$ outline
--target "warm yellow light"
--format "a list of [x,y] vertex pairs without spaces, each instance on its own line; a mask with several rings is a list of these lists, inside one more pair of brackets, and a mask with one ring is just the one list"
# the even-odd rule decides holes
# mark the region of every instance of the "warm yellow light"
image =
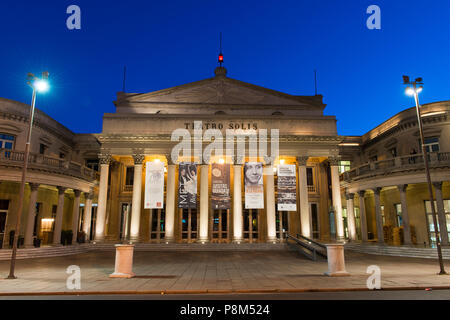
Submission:
[[223,159],[219,159],[219,164],[224,164],[225,162],[225,160]]
[[280,162],[280,164],[284,165],[285,164],[285,160],[283,159],[281,159]]
[[277,172],[277,168],[275,165],[273,168],[273,172],[276,173]]
[[154,162],[158,163],[162,161],[159,159],[154,159],[153,163]]
[[41,228],[42,232],[51,232],[53,228],[54,219],[52,218],[43,218],[45,219],[41,219]]

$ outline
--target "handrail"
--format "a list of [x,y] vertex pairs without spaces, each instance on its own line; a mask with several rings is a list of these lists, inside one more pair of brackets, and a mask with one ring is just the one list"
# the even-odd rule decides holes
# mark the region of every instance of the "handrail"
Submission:
[[[347,181],[357,177],[365,175],[370,173],[375,174],[389,170],[403,169],[404,168],[409,169],[415,167],[423,167],[423,154],[411,154],[409,155],[400,156],[393,158],[385,159],[376,161],[372,161],[364,163],[340,174],[340,180],[345,180]],[[450,152],[433,152],[428,154],[428,158],[431,166],[447,165],[450,164]]]
[[[311,245],[306,243],[300,239],[296,238],[289,234],[286,234],[286,242],[289,246],[289,244],[288,240],[290,239],[294,241],[297,245],[299,245],[310,252],[311,253],[309,253],[304,250],[297,250],[301,253],[310,259],[316,261],[317,259],[317,255],[319,255],[326,258],[327,257],[326,253],[323,252]],[[324,245],[320,244],[320,248]],[[308,240],[310,239],[306,238],[304,238]],[[315,241],[314,244],[316,244]]]
[[[97,176],[95,171],[79,163],[72,161],[55,157],[38,154],[30,153],[29,160],[30,169],[37,168],[47,168],[55,171],[55,172],[74,176],[89,180],[96,180]],[[24,159],[24,151],[19,151],[4,149],[0,149],[0,163],[4,161],[12,163],[23,163]]]
[[326,249],[326,246],[321,243],[318,242],[306,237],[299,234],[297,234],[297,238],[301,238],[309,242],[313,243],[318,246],[322,248]]

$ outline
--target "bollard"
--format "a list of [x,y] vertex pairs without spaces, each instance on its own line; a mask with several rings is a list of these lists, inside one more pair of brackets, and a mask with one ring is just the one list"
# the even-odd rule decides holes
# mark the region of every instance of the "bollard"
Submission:
[[347,276],[351,275],[345,270],[344,248],[343,244],[326,244],[327,250],[328,270],[325,274],[332,277]]
[[132,272],[133,262],[133,257],[134,245],[129,245],[117,244],[115,245],[116,249],[115,270],[109,277],[114,278],[131,278],[136,275]]

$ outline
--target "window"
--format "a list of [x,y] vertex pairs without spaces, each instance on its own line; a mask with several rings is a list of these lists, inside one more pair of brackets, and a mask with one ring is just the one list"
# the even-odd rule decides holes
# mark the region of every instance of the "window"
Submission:
[[[439,138],[437,137],[433,137],[429,138],[424,138],[424,143],[426,147],[427,152],[439,152],[440,148],[439,147]],[[420,146],[420,141],[419,144]]]
[[306,167],[307,179],[307,184],[308,186],[312,186],[314,185],[313,172],[313,168],[309,167],[307,169]]
[[396,222],[398,227],[399,227],[403,226],[402,217],[402,209],[401,204],[394,204],[396,215]]
[[397,157],[397,148],[395,147],[390,149],[389,148],[389,153],[393,158]]
[[126,167],[125,186],[132,186],[134,181],[134,167],[132,166],[128,167]]
[[14,147],[15,137],[11,135],[5,134],[0,134],[0,149],[4,149],[13,150]]
[[41,143],[40,146],[39,153],[42,155],[44,155],[46,151],[48,148],[46,145]]
[[376,154],[374,157],[373,155],[370,159],[370,161],[374,162],[378,161],[378,158]]
[[[432,215],[431,204],[429,200],[425,200],[425,206],[428,225],[429,235],[431,244],[434,248],[436,245],[436,238],[433,219]],[[450,229],[450,199],[445,199],[444,201],[443,199],[444,205],[444,210],[446,218],[447,230],[448,232]],[[434,201],[435,211],[437,215],[437,210],[436,201]],[[437,219],[438,228],[439,230],[439,220],[437,216],[438,221]],[[450,232],[449,235],[450,237]]]
[[86,162],[86,167],[87,167],[95,171],[100,171],[98,170],[99,168],[99,160],[97,159],[86,159],[85,164]]
[[351,162],[349,161],[339,161],[339,173],[344,173],[342,172],[349,171],[351,168]]
[[59,157],[62,159],[66,158],[65,157],[65,153],[61,152],[60,151]]
[[385,209],[384,205],[379,206],[381,207],[381,208],[382,224],[385,225],[386,225],[385,214]]

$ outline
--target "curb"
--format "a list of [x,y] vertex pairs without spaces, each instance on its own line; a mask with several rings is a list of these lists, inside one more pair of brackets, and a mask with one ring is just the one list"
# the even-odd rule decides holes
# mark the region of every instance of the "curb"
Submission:
[[367,291],[398,291],[421,290],[450,290],[450,286],[439,286],[437,287],[391,287],[372,290],[364,287],[356,288],[316,288],[294,289],[238,289],[226,290],[212,289],[190,290],[143,290],[95,291],[74,291],[52,292],[12,292],[10,293],[0,292],[0,297],[5,296],[71,296],[94,295],[156,295],[203,294],[247,294],[288,293],[324,292],[336,292]]

